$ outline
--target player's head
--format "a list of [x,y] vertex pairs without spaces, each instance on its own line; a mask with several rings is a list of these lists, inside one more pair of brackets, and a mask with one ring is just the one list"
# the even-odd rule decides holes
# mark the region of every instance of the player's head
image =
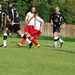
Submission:
[[35,11],[36,10],[34,6],[31,7],[31,12],[34,13]]
[[34,13],[34,17],[38,16],[38,11],[35,11]]
[[60,10],[59,6],[56,6],[55,8],[55,12],[58,14]]
[[11,0],[8,1],[8,5],[9,7],[13,6],[13,4]]
[[2,9],[2,5],[0,3],[0,9]]

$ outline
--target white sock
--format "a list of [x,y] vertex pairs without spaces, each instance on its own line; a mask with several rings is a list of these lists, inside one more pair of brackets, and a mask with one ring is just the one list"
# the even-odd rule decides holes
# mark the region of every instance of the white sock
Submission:
[[25,35],[23,34],[20,36],[23,37]]
[[[3,46],[7,46],[6,45],[7,40],[3,39]],[[7,36],[7,33],[4,33],[4,36]]]
[[57,41],[54,41],[54,46],[57,47]]
[[8,40],[3,40],[3,46],[6,46],[6,41]]
[[61,39],[59,39],[59,42],[62,43],[64,41]]
[[59,38],[58,36],[56,37],[54,37],[54,46],[57,47],[57,42]]
[[27,37],[26,40],[29,45],[31,42]]

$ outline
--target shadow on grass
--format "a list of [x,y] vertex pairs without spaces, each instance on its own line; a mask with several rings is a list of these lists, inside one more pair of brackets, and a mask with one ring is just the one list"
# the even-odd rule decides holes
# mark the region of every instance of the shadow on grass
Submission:
[[8,46],[5,48],[21,48],[19,49],[24,48],[29,48],[26,46],[20,46],[22,47],[15,45],[13,46]]
[[75,54],[75,52],[71,51],[63,50],[56,49],[57,51],[68,52],[66,53],[71,53]]
[[64,52],[75,54],[75,52],[72,51],[62,50],[62,47],[61,50],[58,46],[58,48],[53,48],[52,46],[48,45],[41,45],[44,47],[50,47],[52,50]]
[[[17,48],[28,48],[28,45],[25,43],[24,45],[20,46],[17,45],[18,42],[11,41],[13,42],[10,43],[15,43],[14,47]],[[12,48],[12,47],[11,46],[11,48]]]

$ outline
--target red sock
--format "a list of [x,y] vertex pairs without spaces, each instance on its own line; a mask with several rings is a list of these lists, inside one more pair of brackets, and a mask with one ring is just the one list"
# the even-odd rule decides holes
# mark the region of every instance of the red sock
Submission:
[[22,39],[20,43],[23,44],[24,44],[25,40],[26,39]]
[[38,43],[35,39],[34,39],[31,40],[37,47]]

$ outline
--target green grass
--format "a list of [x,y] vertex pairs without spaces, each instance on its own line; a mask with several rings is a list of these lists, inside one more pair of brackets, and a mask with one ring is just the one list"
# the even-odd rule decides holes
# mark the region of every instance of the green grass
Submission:
[[[41,45],[42,46],[38,49],[35,49],[35,46],[32,47],[32,49],[28,49],[28,48],[27,44],[25,44],[21,47],[19,47],[15,44],[21,40],[20,38],[8,38],[7,45],[9,46],[6,48],[0,48],[0,75],[75,75],[75,43],[73,42],[66,42],[64,43],[64,47],[62,48],[59,47],[59,45],[58,43],[58,48],[55,49],[51,47],[53,43],[53,41],[45,40],[38,40],[38,41]],[[2,38],[0,36],[0,43],[2,42]]]

